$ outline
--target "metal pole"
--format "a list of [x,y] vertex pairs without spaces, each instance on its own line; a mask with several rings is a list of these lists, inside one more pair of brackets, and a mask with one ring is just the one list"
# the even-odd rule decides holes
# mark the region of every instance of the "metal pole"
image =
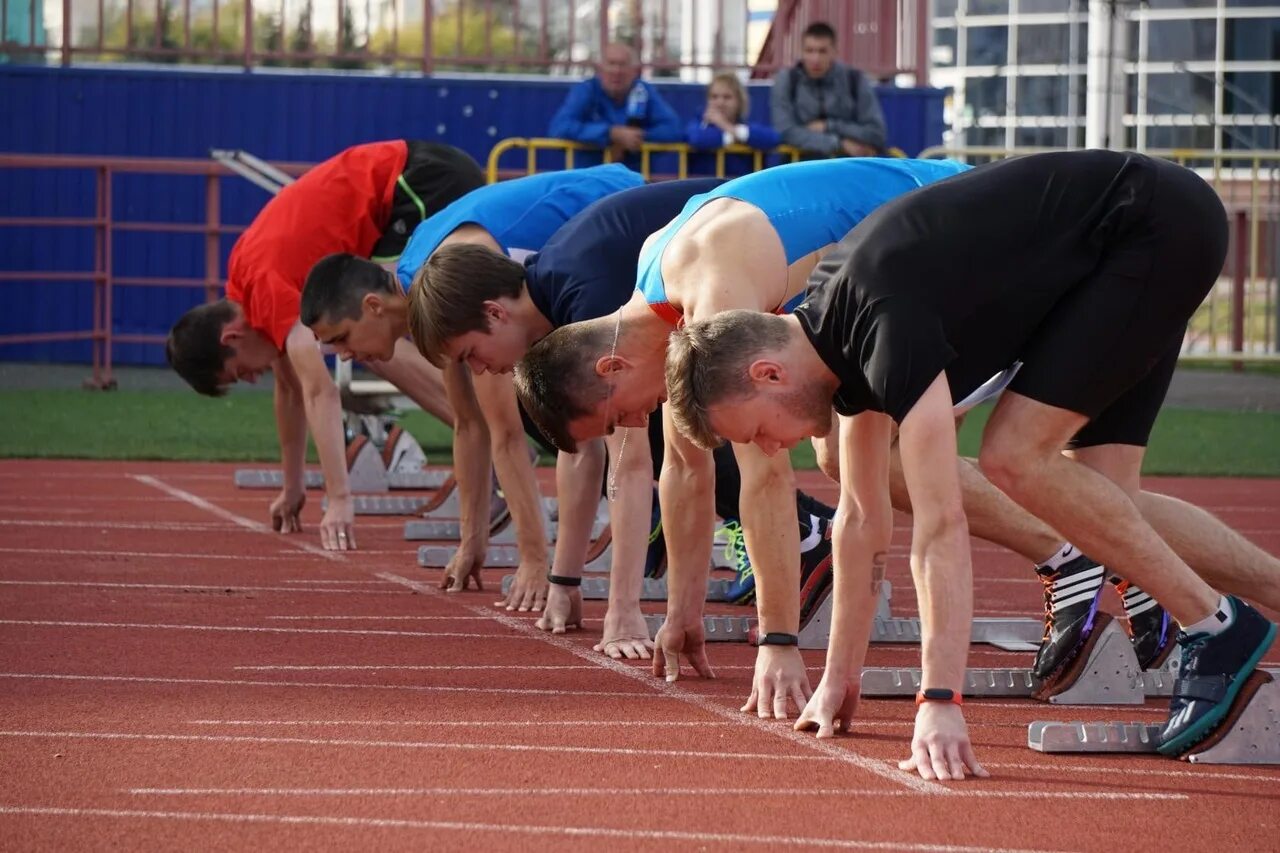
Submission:
[[[1232,351],[1238,353],[1243,351],[1244,333],[1244,296],[1246,284],[1246,269],[1248,249],[1248,216],[1245,211],[1238,211],[1235,217],[1236,232],[1235,237],[1235,257],[1232,295],[1231,300],[1232,305],[1231,342]],[[1243,363],[1236,359],[1231,366],[1234,372],[1243,372]]]
[[219,288],[220,230],[220,185],[218,175],[209,174],[206,179],[206,210],[205,265],[205,296],[206,302],[216,301]]
[[243,58],[243,66],[246,71],[251,70],[253,61],[253,43],[254,39],[253,24],[253,0],[245,0]]
[[[71,46],[72,30],[71,21],[72,7],[71,0],[63,0],[62,7],[62,25],[61,64],[65,67],[71,64]],[[5,23],[0,25],[0,29],[7,28],[7,13],[4,19]],[[4,35],[0,31],[0,36]]]

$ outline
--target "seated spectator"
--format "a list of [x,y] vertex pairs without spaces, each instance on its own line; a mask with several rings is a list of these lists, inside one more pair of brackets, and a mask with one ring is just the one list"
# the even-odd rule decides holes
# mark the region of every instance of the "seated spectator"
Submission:
[[761,149],[775,148],[780,142],[780,134],[770,126],[746,122],[750,106],[745,89],[735,74],[727,71],[714,77],[707,89],[707,104],[700,120],[690,121],[686,128],[686,140],[692,148],[711,149],[737,144],[742,144]]
[[771,118],[784,143],[795,146],[810,156],[878,156],[886,149],[885,120],[871,81],[863,72],[834,61],[836,34],[827,23],[815,22],[804,31],[802,39],[803,59],[792,68],[779,71],[771,90]]
[[631,48],[623,44],[615,43],[605,46],[596,75],[574,86],[550,122],[549,136],[610,148],[615,157],[638,150],[643,142],[677,142],[685,140],[679,117],[651,83],[639,79],[639,65]]

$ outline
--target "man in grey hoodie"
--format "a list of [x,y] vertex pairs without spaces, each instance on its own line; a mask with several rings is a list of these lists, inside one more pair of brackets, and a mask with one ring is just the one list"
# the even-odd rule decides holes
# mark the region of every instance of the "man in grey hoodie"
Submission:
[[771,117],[774,128],[780,132],[784,143],[795,146],[810,156],[878,156],[886,148],[886,124],[872,82],[863,72],[835,61],[835,32],[827,23],[815,22],[804,30],[802,41],[803,58],[795,67],[779,71],[771,91]]

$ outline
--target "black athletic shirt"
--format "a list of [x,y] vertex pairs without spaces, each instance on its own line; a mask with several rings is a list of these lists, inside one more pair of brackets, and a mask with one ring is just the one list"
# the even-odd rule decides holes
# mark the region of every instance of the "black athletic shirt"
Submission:
[[636,269],[641,247],[648,237],[671,221],[691,198],[725,183],[722,179],[693,179],[658,183],[621,191],[594,202],[559,228],[541,250],[525,259],[525,281],[534,306],[556,327],[608,315],[630,300],[636,286]]
[[832,403],[840,414],[880,411],[900,422],[940,372],[946,370],[954,399],[960,399],[1015,359],[1017,346],[1034,333],[1035,326],[1064,293],[1091,273],[1110,244],[1141,220],[1154,186],[1156,164],[1140,154],[1101,151],[1037,154],[989,164],[904,195],[883,205],[852,230],[812,273],[805,301],[794,312],[816,351],[842,382]]

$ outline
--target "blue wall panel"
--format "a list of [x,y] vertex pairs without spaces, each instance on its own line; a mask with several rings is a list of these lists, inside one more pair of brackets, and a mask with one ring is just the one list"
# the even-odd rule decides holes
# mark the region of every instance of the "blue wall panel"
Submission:
[[[494,142],[509,136],[541,136],[572,81],[547,78],[422,78],[353,73],[171,69],[118,67],[70,68],[0,65],[0,151],[20,153],[205,158],[211,148],[239,148],[273,160],[319,161],[350,145],[389,137],[446,141],[468,150],[483,165]],[[90,323],[91,293],[88,284],[40,282],[38,271],[92,269],[93,237],[88,229],[4,228],[0,230],[0,270],[34,271],[30,281],[0,282],[0,334],[86,328]],[[0,170],[0,216],[92,216],[94,181],[88,172]],[[203,222],[205,207],[204,178],[123,175],[113,184],[112,209],[115,221]],[[117,233],[113,242],[113,269],[117,275],[201,278],[204,271],[203,236]],[[941,141],[943,90],[880,89],[893,143],[911,154]],[[199,288],[120,287],[116,289],[113,320],[117,332],[164,333],[181,312],[204,298]],[[246,225],[270,196],[240,178],[220,181],[223,223]],[[42,344],[0,347],[0,359],[87,361],[87,344]],[[705,98],[701,85],[660,82],[663,93],[682,116],[700,116]],[[163,363],[161,347],[117,344],[115,355],[120,363]],[[768,86],[751,86],[752,115],[760,120],[768,115]],[[234,236],[223,239],[222,274]],[[655,160],[655,170],[674,170],[674,161]],[[504,167],[521,167],[523,159],[513,152]],[[559,165],[547,154],[544,169]]]

